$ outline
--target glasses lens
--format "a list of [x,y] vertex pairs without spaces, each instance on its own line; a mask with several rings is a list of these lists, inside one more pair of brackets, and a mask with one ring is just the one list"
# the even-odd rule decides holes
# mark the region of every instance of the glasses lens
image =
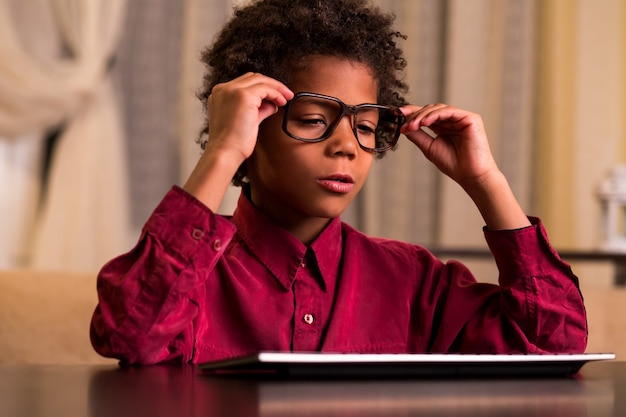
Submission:
[[311,96],[300,96],[293,100],[290,106],[286,121],[286,128],[288,133],[302,140],[309,140],[314,141],[324,138],[328,131],[334,127],[342,113],[342,107],[340,103],[336,101],[324,98]]
[[[308,141],[320,141],[330,135],[344,114],[344,106],[339,100],[306,94],[298,96],[290,102],[284,121],[284,130],[291,136],[299,140]],[[354,107],[348,107],[347,114],[352,114],[353,128],[359,143],[362,147],[373,151],[383,151],[392,148],[398,140],[400,125],[403,119],[398,109],[382,106],[365,104]]]
[[371,106],[363,105],[358,108],[355,119],[355,129],[359,142],[362,146],[371,150],[380,151],[389,149],[393,147],[398,140],[401,117],[396,109],[378,106]]

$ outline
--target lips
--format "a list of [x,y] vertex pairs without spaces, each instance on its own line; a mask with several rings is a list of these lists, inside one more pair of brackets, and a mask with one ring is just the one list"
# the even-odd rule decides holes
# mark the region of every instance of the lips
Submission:
[[327,181],[334,181],[353,184],[354,182],[353,178],[350,175],[346,174],[333,174],[333,175],[326,177],[320,178],[320,180]]
[[329,176],[320,178],[317,181],[322,187],[328,191],[335,193],[342,194],[348,193],[353,190],[354,184],[354,179],[350,175],[344,174],[334,174]]

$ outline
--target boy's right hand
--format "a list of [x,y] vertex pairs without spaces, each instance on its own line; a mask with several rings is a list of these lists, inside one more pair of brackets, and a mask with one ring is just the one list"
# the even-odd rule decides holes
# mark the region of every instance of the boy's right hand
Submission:
[[227,189],[237,169],[254,151],[261,122],[278,111],[279,106],[283,106],[295,95],[290,89],[279,81],[257,73],[247,73],[231,81],[219,84],[214,87],[207,101],[209,124],[209,138],[204,152],[183,188],[214,211],[218,210]]
[[282,83],[272,78],[256,73],[248,73],[226,83],[217,84],[213,89],[207,103],[209,122],[209,140],[205,151],[227,150],[239,153],[240,163],[251,155],[255,147],[260,123],[264,120],[278,111],[278,107],[284,106],[295,94]]

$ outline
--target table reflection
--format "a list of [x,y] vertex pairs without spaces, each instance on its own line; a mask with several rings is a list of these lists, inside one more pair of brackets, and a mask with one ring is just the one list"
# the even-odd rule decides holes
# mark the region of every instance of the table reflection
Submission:
[[290,380],[271,378],[217,377],[204,375],[192,367],[155,367],[110,369],[96,372],[91,379],[89,389],[89,409],[92,417],[149,415],[154,417],[167,416],[241,416],[252,417],[305,416],[309,417],[352,416],[408,416],[423,415],[452,416],[588,416],[613,416],[614,397],[613,385],[609,380],[561,379],[490,379],[358,380]]

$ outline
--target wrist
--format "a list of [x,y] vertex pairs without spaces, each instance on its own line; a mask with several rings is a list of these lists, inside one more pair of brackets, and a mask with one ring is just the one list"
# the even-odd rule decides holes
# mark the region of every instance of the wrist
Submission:
[[530,226],[530,222],[514,195],[504,174],[499,170],[461,185],[465,191],[475,203],[481,214],[487,227],[492,230],[512,230]]
[[472,200],[481,199],[481,200],[487,197],[493,193],[501,192],[510,189],[507,179],[499,169],[495,169],[482,175],[460,182],[459,184]]
[[213,211],[217,211],[230,184],[235,173],[241,164],[245,160],[240,153],[222,149],[210,149],[208,146],[182,188],[195,197]]

